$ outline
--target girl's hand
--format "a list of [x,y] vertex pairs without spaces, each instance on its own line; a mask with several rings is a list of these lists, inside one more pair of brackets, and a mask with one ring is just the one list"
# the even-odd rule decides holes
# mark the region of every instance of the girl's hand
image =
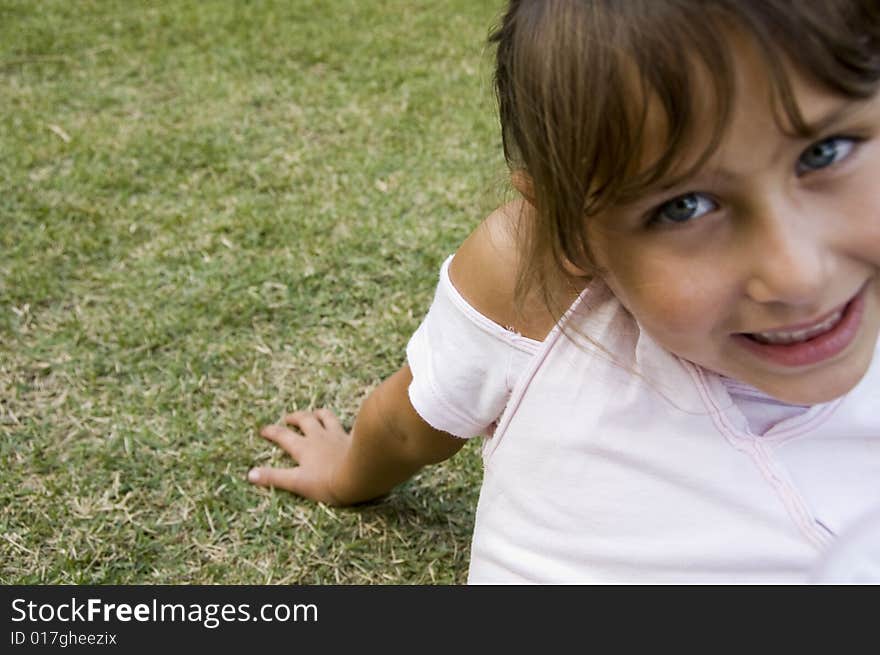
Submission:
[[326,409],[296,412],[285,417],[284,423],[290,427],[271,425],[263,427],[260,434],[285,450],[299,465],[292,468],[259,467],[251,470],[247,478],[254,484],[285,489],[306,498],[333,505],[350,505],[377,499],[408,479],[425,465],[441,462],[461,449],[464,440],[433,428],[420,417],[408,400],[408,388],[413,376],[405,365],[369,394],[360,407],[351,433],[346,432],[334,414]]
[[287,415],[283,422],[294,429],[275,424],[265,426],[260,430],[260,435],[278,445],[298,463],[297,467],[285,468],[261,467],[251,469],[247,476],[250,482],[259,486],[280,488],[310,499],[332,505],[348,504],[339,497],[335,488],[336,477],[351,443],[351,435],[347,433],[335,415],[326,408],[313,411],[300,411]]

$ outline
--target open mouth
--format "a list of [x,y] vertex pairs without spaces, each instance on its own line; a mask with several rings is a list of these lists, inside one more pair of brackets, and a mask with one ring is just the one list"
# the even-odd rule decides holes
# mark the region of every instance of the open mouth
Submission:
[[808,327],[792,330],[778,330],[765,332],[745,333],[745,336],[759,343],[779,345],[787,345],[805,342],[815,338],[834,329],[844,316],[844,312],[850,303],[833,312],[826,318]]
[[781,329],[747,333],[739,333],[732,335],[743,347],[763,359],[788,367],[810,365],[825,361],[846,349],[854,340],[858,333],[864,311],[866,283],[852,299],[844,305],[809,323],[791,326]]

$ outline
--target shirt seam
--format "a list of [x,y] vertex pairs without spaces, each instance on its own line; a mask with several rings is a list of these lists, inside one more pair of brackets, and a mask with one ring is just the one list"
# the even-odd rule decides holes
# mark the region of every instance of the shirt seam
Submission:
[[722,434],[735,449],[748,454],[765,480],[776,492],[790,518],[809,542],[820,549],[827,545],[828,539],[815,523],[815,518],[808,508],[807,504],[793,484],[785,480],[778,466],[769,453],[764,442],[750,433],[744,433],[730,424],[725,414],[714,398],[706,382],[704,371],[695,365],[682,360],[690,374],[717,430]]
[[[433,363],[430,357],[426,357],[416,365],[416,369],[421,369],[421,363],[425,366],[424,374],[419,374],[417,370],[413,369],[413,381],[408,385],[408,396],[413,407],[420,416],[433,427],[450,433],[460,438],[471,438],[486,426],[474,428],[474,432],[465,437],[461,434],[471,432],[459,429],[464,426],[470,427],[480,424],[475,419],[458,409],[441,394],[436,383],[436,377],[433,370]],[[435,417],[436,412],[430,410],[433,405],[426,397],[427,409],[417,399],[429,395],[456,425],[453,432],[428,420],[425,415]],[[408,364],[413,368],[413,362],[408,358]]]
[[[441,429],[450,433],[457,437],[468,439],[479,433],[479,428],[468,436],[464,436],[459,432],[465,432],[458,429],[464,424],[473,425],[477,423],[469,417],[463,414],[452,405],[439,393],[433,381],[430,378],[426,380],[427,384],[420,387],[430,394],[441,408],[450,415],[450,417],[455,423],[460,424],[455,426],[456,432],[450,431],[444,428],[440,428],[432,424],[435,429]],[[427,422],[423,415],[424,414],[434,415],[434,412],[426,411],[422,407],[422,411],[416,411]],[[409,389],[418,389],[418,386],[410,384]],[[413,393],[409,393],[411,403],[413,399]]]
[[451,280],[448,270],[454,255],[450,255],[441,266],[440,283],[455,306],[473,323],[491,336],[521,351],[534,355],[539,351],[544,342],[526,337],[497,323],[480,312],[467,301],[455,287]]
[[598,278],[586,286],[560,319],[554,326],[533,357],[526,368],[520,375],[506,406],[498,420],[498,423],[492,437],[486,440],[483,450],[483,458],[484,470],[489,468],[491,458],[514,417],[529,387],[555,344],[562,334],[562,327],[570,318],[573,313],[579,309],[581,305],[588,306],[598,288],[599,282]]
[[836,400],[824,405],[814,414],[806,416],[799,416],[789,419],[793,424],[785,427],[774,433],[775,427],[770,429],[771,434],[766,434],[760,439],[765,443],[777,445],[806,434],[817,428],[827,421],[833,414],[841,403],[843,399],[836,399]]

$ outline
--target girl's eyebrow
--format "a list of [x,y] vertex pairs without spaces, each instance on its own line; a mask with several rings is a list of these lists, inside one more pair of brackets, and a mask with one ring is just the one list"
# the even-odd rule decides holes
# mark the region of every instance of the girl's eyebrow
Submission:
[[814,120],[805,120],[808,131],[808,135],[792,134],[791,136],[796,139],[811,138],[843,121],[847,120],[852,114],[856,114],[870,104],[867,100],[861,100],[853,101],[851,100],[840,104],[822,116]]

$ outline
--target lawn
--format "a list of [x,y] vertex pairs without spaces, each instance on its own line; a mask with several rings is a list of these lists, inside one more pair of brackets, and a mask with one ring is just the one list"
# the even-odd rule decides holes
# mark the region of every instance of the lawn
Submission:
[[476,440],[451,461],[427,469],[381,501],[349,510],[332,508],[247,484],[245,474],[256,463],[284,464],[287,457],[257,435],[258,428],[297,408],[331,407],[349,426],[365,393],[404,362],[406,342],[430,304],[439,264],[508,192],[491,89],[491,54],[484,42],[502,7],[498,0],[310,0],[268,1],[0,0],[0,570],[1,583],[399,583],[463,583],[481,469]]

